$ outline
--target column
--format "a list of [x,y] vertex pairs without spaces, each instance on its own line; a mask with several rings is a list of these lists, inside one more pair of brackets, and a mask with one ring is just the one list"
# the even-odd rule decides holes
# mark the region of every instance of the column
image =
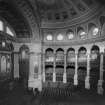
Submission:
[[41,72],[42,74],[41,67],[41,62],[42,64],[41,59],[41,53],[38,54],[38,58],[39,66],[38,64],[39,68],[38,66],[39,70],[38,73],[38,77],[41,81],[42,79]]
[[30,53],[30,68],[29,73],[28,86],[29,90],[31,88],[33,88],[33,93],[36,87],[39,91],[42,91],[42,86],[41,73],[41,67],[40,62],[41,56],[40,58],[39,53],[31,52]]
[[64,70],[63,79],[63,83],[67,83],[67,79],[66,72],[66,54],[64,54]]
[[89,84],[90,76],[90,53],[88,53],[87,56],[87,73],[85,81],[85,87],[86,89],[90,89],[90,82]]
[[0,73],[1,71],[1,52],[0,54]]
[[43,62],[42,60],[43,64],[43,82],[45,82],[45,54],[43,53],[42,57],[43,55]]
[[38,78],[40,82],[39,91],[42,91],[42,77],[41,72],[42,74],[41,67],[41,53],[38,54],[38,60],[39,64],[38,67],[39,65],[38,69],[39,67],[38,74]]
[[75,68],[74,81],[74,85],[78,85],[78,54],[76,52],[75,57]]
[[55,72],[56,64],[56,54],[54,52],[54,57],[53,70],[53,82],[56,82],[56,70]]
[[100,79],[98,81],[98,91],[97,89],[98,94],[102,95],[104,91],[103,86],[102,88],[103,82],[103,71],[104,73],[103,66],[103,61],[104,57],[103,53],[101,53],[100,58]]
[[19,57],[18,52],[14,52],[14,78],[18,78],[19,80]]

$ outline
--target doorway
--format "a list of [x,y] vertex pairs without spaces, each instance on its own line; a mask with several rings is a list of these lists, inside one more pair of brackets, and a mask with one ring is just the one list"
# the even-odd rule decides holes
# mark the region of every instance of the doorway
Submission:
[[29,87],[28,86],[28,82],[29,72],[29,49],[27,45],[22,45],[19,52],[19,76],[21,85],[25,88]]

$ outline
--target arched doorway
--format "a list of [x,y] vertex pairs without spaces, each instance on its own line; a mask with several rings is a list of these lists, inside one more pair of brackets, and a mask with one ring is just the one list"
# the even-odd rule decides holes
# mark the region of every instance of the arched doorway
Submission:
[[19,74],[20,80],[22,84],[24,87],[25,88],[27,88],[28,84],[29,68],[29,50],[28,46],[24,45],[22,45],[19,52]]

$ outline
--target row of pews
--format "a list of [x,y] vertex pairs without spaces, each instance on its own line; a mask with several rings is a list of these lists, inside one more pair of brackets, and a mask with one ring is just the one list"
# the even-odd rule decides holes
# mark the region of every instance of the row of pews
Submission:
[[53,98],[58,97],[67,97],[72,96],[72,92],[71,89],[67,88],[59,88],[55,87],[57,88],[51,87],[47,87],[42,89],[44,90],[41,92],[41,96],[46,97],[55,97]]

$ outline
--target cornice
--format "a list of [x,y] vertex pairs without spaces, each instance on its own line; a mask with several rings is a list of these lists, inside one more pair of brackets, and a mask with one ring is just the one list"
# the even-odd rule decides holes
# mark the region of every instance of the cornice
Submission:
[[48,22],[42,22],[41,27],[43,29],[58,29],[56,28],[60,29],[58,28],[64,28],[76,25],[76,24],[80,24],[84,22],[89,20],[95,16],[96,16],[102,11],[104,7],[100,6],[98,6],[94,7],[94,8],[83,15],[80,16],[80,17],[72,19],[68,21],[62,22],[54,22],[56,23],[52,22],[54,23]]

